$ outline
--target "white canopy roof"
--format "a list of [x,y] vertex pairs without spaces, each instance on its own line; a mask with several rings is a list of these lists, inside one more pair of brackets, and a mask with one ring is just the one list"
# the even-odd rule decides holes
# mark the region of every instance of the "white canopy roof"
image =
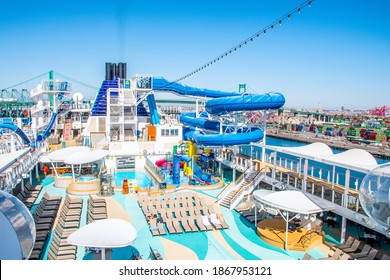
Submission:
[[95,162],[101,160],[107,156],[108,155],[108,151],[102,150],[92,150],[92,151],[88,149],[89,150],[82,151],[76,152],[78,153],[73,153],[67,157],[64,161],[65,164],[75,165],[76,164],[83,164]]
[[326,163],[327,164],[334,165],[363,172],[366,172],[378,166],[376,159],[368,152],[362,149],[351,149],[340,153],[334,154],[331,148],[327,145],[320,142],[298,147],[290,147],[268,146],[265,147],[276,151],[283,152],[294,155],[299,157],[303,157]]
[[294,213],[304,214],[305,215],[317,213],[330,210],[332,208],[324,204],[320,206],[317,200],[316,204],[308,195],[300,191],[289,190],[281,191],[259,190],[252,193],[255,201],[267,206],[278,209],[282,211],[286,211]]
[[350,166],[356,168],[370,170],[378,166],[377,162],[373,155],[366,151],[361,149],[351,149],[344,152],[336,154],[329,156],[323,157],[323,161],[324,163],[340,165],[346,166]]
[[90,247],[105,248],[115,248],[124,247],[132,244],[132,242],[137,238],[137,233],[135,229],[131,224],[126,221],[119,219],[104,219],[95,221],[81,228],[69,235],[67,239],[68,243],[73,245]]
[[56,162],[64,162],[67,157],[75,153],[77,153],[83,151],[87,151],[91,150],[87,147],[79,146],[75,147],[70,147],[61,149],[54,151],[47,155],[47,156],[51,161]]
[[314,143],[307,145],[296,147],[289,147],[269,146],[273,149],[281,152],[285,152],[299,156],[316,157],[328,156],[333,155],[333,152],[331,148],[327,145],[321,142],[316,142],[318,143]]
[[0,172],[2,172],[5,170],[15,162],[19,159],[23,158],[22,157],[30,152],[30,148],[24,148],[26,149],[22,149],[15,152],[5,154],[1,154],[0,159]]

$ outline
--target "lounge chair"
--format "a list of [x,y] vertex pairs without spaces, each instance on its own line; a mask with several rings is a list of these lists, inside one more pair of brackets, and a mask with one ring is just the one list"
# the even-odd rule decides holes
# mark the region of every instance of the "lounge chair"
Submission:
[[210,222],[207,216],[201,216],[202,221],[203,225],[208,229],[206,230],[212,230],[213,228],[213,227]]
[[172,220],[167,218],[165,221],[166,226],[168,230],[168,231],[170,234],[177,233],[174,227],[173,228]]
[[365,257],[359,257],[355,258],[358,260],[374,260],[378,252],[378,250],[374,248],[373,247]]
[[173,225],[177,233],[183,233],[182,227],[181,227],[179,222],[178,219],[174,218],[172,219],[171,220]]
[[365,244],[361,251],[362,252],[356,253],[354,253],[350,254],[351,258],[359,258],[366,257],[370,251],[372,247],[370,245],[366,244]]
[[189,226],[187,222],[186,218],[182,218],[180,221],[182,226],[183,227],[185,232],[192,232],[192,230]]
[[320,258],[319,260],[338,260],[343,253],[343,251],[338,248],[336,248],[332,256],[324,258]]
[[381,258],[379,259],[382,260],[390,260],[390,256],[386,254],[383,254]]
[[222,214],[220,212],[219,217],[220,217],[219,220],[222,227],[222,229],[228,229],[229,227],[226,222],[225,222]]
[[354,253],[356,252],[358,248],[361,243],[361,241],[360,241],[356,239],[355,239],[351,246],[351,247],[343,249],[341,250],[345,253]]
[[217,217],[215,213],[211,213],[213,214],[210,214],[210,223],[217,229],[222,229],[222,226],[220,221]]
[[163,235],[167,234],[166,229],[165,231],[164,224],[162,223],[157,223],[157,227],[159,232],[159,235]]
[[314,259],[312,256],[307,253],[305,253],[302,259],[303,260],[310,260]]
[[150,220],[150,230],[153,236],[160,235],[157,225],[156,218],[155,220],[154,218]]
[[340,249],[345,249],[351,247],[353,242],[354,242],[355,238],[354,238],[351,236],[349,236],[346,242],[343,244],[336,246],[334,246]]
[[193,232],[197,232],[198,230],[198,229],[194,223],[189,221],[187,217],[183,217],[181,220],[183,224],[184,223],[189,226],[190,230]]
[[351,258],[351,257],[348,253],[344,253],[344,254],[340,256],[338,260],[350,260]]
[[201,230],[199,231],[204,231],[208,230],[205,225],[204,225],[202,220],[200,216],[195,216],[195,219],[197,227]]

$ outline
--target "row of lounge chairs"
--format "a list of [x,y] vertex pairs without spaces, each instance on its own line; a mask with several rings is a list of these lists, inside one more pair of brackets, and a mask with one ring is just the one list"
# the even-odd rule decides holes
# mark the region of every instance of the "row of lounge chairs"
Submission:
[[[351,259],[358,260],[373,260],[377,257],[378,251],[377,249],[356,239],[351,236],[349,236],[346,242],[341,245],[333,246],[331,252],[330,256],[325,258],[321,258],[320,260],[353,260]],[[383,260],[389,260],[390,258],[387,254],[383,254],[381,258],[376,258]],[[309,254],[305,254],[303,258],[304,260],[313,259]]]
[[[238,210],[236,209],[241,215],[242,216],[250,222],[252,223],[256,220],[259,222],[267,217],[267,213],[264,211],[258,212],[256,215],[256,209],[253,207],[251,207],[247,209],[242,209]],[[258,208],[257,211],[259,210]]]
[[41,185],[33,186],[28,182],[26,182],[24,188],[24,190],[20,192],[17,196],[18,199],[21,200],[29,209],[34,204],[38,197],[41,190],[42,190],[42,186]]
[[139,196],[138,202],[146,218],[149,222],[152,235],[162,235],[166,234],[165,226],[170,234],[189,232],[205,231],[214,229],[227,229],[228,225],[222,219],[218,218],[214,210],[213,205],[207,205],[204,198],[200,198],[194,193],[177,193],[175,199],[172,194],[166,194],[162,196],[163,200],[161,200],[159,196],[147,197],[149,196]]
[[45,193],[39,205],[35,210],[33,214],[33,218],[35,222],[36,226],[36,240],[31,254],[30,255],[29,259],[34,260],[38,260],[41,256],[44,248],[47,242],[49,235],[52,230],[54,223],[62,198],[63,197],[58,196],[52,197],[47,193]]
[[67,195],[61,209],[57,222],[53,236],[48,253],[48,260],[76,260],[77,246],[68,244],[67,241],[68,236],[75,231],[80,227],[81,213],[82,211],[83,199],[74,197]]
[[88,204],[87,223],[91,223],[96,220],[107,219],[107,210],[106,203],[105,199],[99,198],[94,198],[94,197],[90,195],[89,197]]

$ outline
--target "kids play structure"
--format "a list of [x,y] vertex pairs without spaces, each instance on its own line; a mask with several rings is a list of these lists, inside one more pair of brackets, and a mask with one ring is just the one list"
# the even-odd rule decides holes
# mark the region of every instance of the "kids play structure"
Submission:
[[[182,159],[185,163],[184,170],[184,175],[191,175],[203,183],[211,183],[211,177],[207,172],[207,168],[201,168],[198,163],[202,160],[207,164],[213,160],[213,155],[207,154],[198,155],[198,162],[193,159],[196,154],[196,146],[203,147],[219,148],[237,145],[244,145],[261,141],[264,137],[264,131],[258,127],[248,123],[243,123],[236,116],[245,112],[250,112],[262,110],[279,109],[284,105],[285,99],[283,95],[279,93],[272,93],[262,94],[227,92],[196,88],[183,85],[182,84],[168,81],[163,78],[153,78],[153,90],[158,91],[168,91],[180,95],[191,96],[195,98],[210,98],[205,104],[205,112],[185,113],[181,114],[180,121],[184,124],[183,133],[183,137],[185,141],[185,153],[173,155],[172,178],[175,185],[180,184],[179,175],[179,163]],[[163,162],[157,161],[157,166]]]

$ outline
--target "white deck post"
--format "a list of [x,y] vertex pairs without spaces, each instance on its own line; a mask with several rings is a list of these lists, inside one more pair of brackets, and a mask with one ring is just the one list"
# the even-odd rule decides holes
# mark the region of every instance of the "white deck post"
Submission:
[[264,109],[263,113],[264,111],[263,118],[263,130],[264,136],[262,142],[263,146],[262,147],[262,156],[261,161],[264,162],[265,162],[265,154],[266,148],[265,150],[266,140],[266,117],[267,113]]
[[332,203],[334,203],[335,193],[334,189],[335,185],[335,169],[336,169],[335,165],[333,165],[332,174]]
[[30,177],[29,175],[29,181],[32,186],[32,168],[29,173]]
[[308,167],[308,159],[305,159],[304,164],[304,171],[302,185],[302,191],[305,192],[306,192],[307,184]]
[[[348,206],[348,196],[350,180],[350,171],[351,170],[347,169],[345,175],[345,183],[343,199],[343,207],[347,208]],[[346,232],[347,219],[343,216],[342,218],[341,231],[340,243],[344,243],[345,242]]]
[[287,210],[287,215],[285,220],[286,222],[286,229],[285,244],[285,250],[287,250],[288,244],[288,229],[289,217],[289,213]]

